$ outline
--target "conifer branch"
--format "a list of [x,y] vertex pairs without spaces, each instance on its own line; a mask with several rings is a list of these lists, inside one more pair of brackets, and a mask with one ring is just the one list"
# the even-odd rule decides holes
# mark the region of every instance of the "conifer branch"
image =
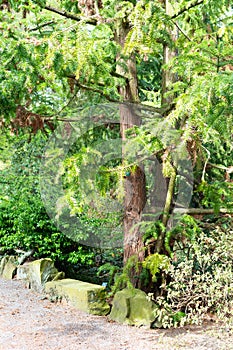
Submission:
[[55,23],[55,21],[49,21],[51,22],[47,22],[37,26],[38,27],[35,27],[29,30],[29,32],[36,31],[41,29],[47,26],[49,26]]
[[172,16],[171,15],[171,19],[175,19],[182,14],[197,6],[198,6],[204,3],[204,0],[198,0],[189,6],[182,9],[177,13]]
[[67,11],[66,11],[49,6],[45,5],[47,6],[44,6],[44,9],[48,11],[53,12],[69,19],[70,19],[80,22],[78,21],[84,20],[86,24],[96,25],[97,23],[97,19],[95,18],[88,18],[86,19],[80,15],[75,15]]
[[177,28],[184,36],[185,37],[190,41],[193,41],[191,39],[183,30],[178,24],[178,23],[172,20],[171,19],[172,22]]
[[75,84],[79,87],[84,90],[89,91],[96,93],[97,93],[101,96],[107,99],[108,101],[118,103],[121,101],[117,100],[116,100],[112,98],[108,95],[103,92],[102,90],[95,87],[88,86],[80,83],[76,80],[75,79]]

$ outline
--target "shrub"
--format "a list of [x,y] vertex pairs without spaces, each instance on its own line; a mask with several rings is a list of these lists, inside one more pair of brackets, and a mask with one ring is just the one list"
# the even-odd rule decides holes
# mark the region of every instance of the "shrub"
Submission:
[[167,290],[167,301],[174,311],[184,311],[186,316],[180,320],[184,323],[201,323],[207,313],[214,313],[221,319],[225,321],[231,319],[233,315],[233,248],[232,244],[233,232],[233,222],[232,218],[223,218],[213,222],[207,222],[203,224],[203,229],[201,233],[192,244],[186,257],[179,260],[179,256],[176,257],[177,261],[172,264],[170,268],[170,273],[171,281],[166,288]]
[[0,184],[0,243],[1,251],[6,253],[11,252],[15,253],[15,249],[25,250],[35,249],[34,258],[46,257],[50,257],[59,264],[66,262],[66,265],[80,263],[84,265],[89,265],[93,263],[94,259],[94,252],[88,247],[83,246],[73,241],[60,232],[47,215],[40,195],[39,178],[39,174],[41,155],[47,140],[46,136],[39,132],[28,140],[28,135],[24,135],[10,138],[3,155],[7,153],[8,165],[1,171]]

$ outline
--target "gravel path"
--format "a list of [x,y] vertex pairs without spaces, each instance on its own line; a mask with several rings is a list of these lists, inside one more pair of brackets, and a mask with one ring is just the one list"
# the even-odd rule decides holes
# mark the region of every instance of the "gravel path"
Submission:
[[141,328],[140,329],[122,325],[108,321],[107,317],[92,316],[66,305],[55,304],[30,290],[26,289],[20,281],[16,280],[8,281],[0,279],[0,350],[9,350],[13,349],[22,350],[119,350],[173,350],[177,349],[188,350],[228,350],[233,349],[233,337],[229,331],[225,329],[220,329],[216,326],[192,327],[187,327],[170,330],[148,330]]

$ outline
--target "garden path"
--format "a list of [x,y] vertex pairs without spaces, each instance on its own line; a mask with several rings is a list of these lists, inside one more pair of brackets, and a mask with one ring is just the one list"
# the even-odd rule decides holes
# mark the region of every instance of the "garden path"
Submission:
[[229,329],[209,323],[201,327],[185,327],[177,329],[165,330],[152,330],[132,327],[110,322],[107,317],[102,317],[90,315],[64,304],[55,304],[44,298],[43,296],[25,288],[22,282],[17,280],[11,281],[0,279],[0,350],[94,350],[174,350],[178,349],[187,350],[228,350],[233,349],[233,337]]

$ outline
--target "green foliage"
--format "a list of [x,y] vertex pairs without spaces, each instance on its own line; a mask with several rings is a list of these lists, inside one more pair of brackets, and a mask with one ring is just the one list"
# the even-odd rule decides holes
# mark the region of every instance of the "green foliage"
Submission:
[[215,313],[221,319],[228,322],[232,320],[232,306],[233,288],[232,284],[233,272],[233,260],[232,241],[233,229],[232,218],[227,217],[212,222],[209,220],[203,224],[203,232],[198,236],[190,249],[189,255],[179,260],[177,255],[178,261],[171,266],[170,273],[172,280],[167,287],[167,301],[174,311],[180,311],[185,312],[186,316],[182,319],[182,322],[195,323],[201,323],[207,312]]
[[79,263],[81,265],[88,266],[93,265],[94,258],[95,254],[94,251],[86,249],[86,247],[82,246],[78,246],[75,250],[70,252],[66,258],[67,258],[67,262],[73,264],[71,265],[75,265]]
[[[40,161],[42,150],[46,142],[46,136],[38,132],[29,142],[27,135],[10,138],[8,140],[9,144],[5,154],[4,150],[1,155],[2,160],[6,156],[10,162],[7,165],[1,172],[0,183],[1,192],[0,203],[0,245],[2,250],[6,252],[13,252],[18,249],[26,250],[35,249],[34,257],[50,257],[59,263],[66,261],[73,264],[79,262],[86,264],[93,263],[94,254],[90,249],[78,245],[61,233],[57,229],[48,216],[41,200],[39,182],[39,173]],[[1,139],[5,137],[1,135]]]
[[[0,51],[1,55],[0,76],[0,126],[16,131],[18,127],[27,125],[28,119],[38,113],[41,121],[47,120],[51,121],[62,120],[87,111],[91,117],[95,117],[88,108],[104,101],[123,101],[124,87],[131,84],[129,64],[136,61],[135,72],[137,78],[140,101],[143,105],[138,104],[143,125],[128,130],[125,151],[129,156],[123,165],[119,156],[111,160],[116,147],[115,139],[120,138],[119,127],[113,130],[107,125],[87,132],[70,151],[58,176],[62,177],[65,195],[58,199],[58,221],[67,214],[64,203],[69,202],[69,215],[76,215],[82,223],[82,230],[78,226],[73,233],[74,242],[61,234],[47,216],[41,200],[38,175],[43,147],[47,142],[46,135],[22,136],[21,132],[14,138],[1,135],[0,190],[0,244],[6,250],[36,248],[35,256],[50,256],[60,261],[90,265],[93,260],[93,251],[78,244],[78,240],[87,238],[91,233],[99,243],[106,236],[111,245],[116,237],[110,235],[115,227],[120,237],[123,207],[124,177],[130,176],[136,166],[135,156],[149,170],[148,159],[158,157],[158,162],[163,168],[164,177],[177,177],[169,212],[175,203],[177,187],[181,177],[174,166],[177,149],[180,158],[192,162],[194,175],[194,194],[192,202],[197,207],[213,208],[217,214],[220,208],[232,209],[232,185],[231,178],[226,181],[227,170],[232,166],[232,107],[233,103],[232,82],[232,10],[229,0],[207,0],[198,2],[186,0],[170,0],[171,8],[166,12],[163,2],[146,0],[136,1],[102,1],[103,5],[92,18],[87,18],[85,9],[79,7],[79,2],[70,0],[54,1],[19,1],[9,0],[9,7],[0,10]],[[202,314],[209,310],[225,314],[231,299],[232,260],[228,239],[232,233],[232,228],[224,228],[225,222],[210,227],[210,234],[188,216],[184,216],[173,229],[166,229],[161,221],[140,223],[140,229],[144,236],[145,250],[149,255],[144,262],[141,278],[149,271],[155,283],[160,283],[161,276],[167,269],[169,259],[163,255],[155,253],[156,243],[163,236],[163,250],[174,260],[167,300],[158,300],[158,322],[167,325],[183,322],[180,312],[186,311],[186,320],[195,320],[200,308]],[[114,291],[131,285],[132,270],[138,280],[140,270],[137,257],[132,257],[125,266],[120,276],[112,261],[100,269],[100,275],[106,271],[111,282],[115,281]],[[169,85],[166,97],[173,100],[168,109],[161,108],[164,83]],[[103,159],[98,141],[110,143],[109,158]],[[152,174],[148,170],[147,185],[148,194],[155,184]],[[164,48],[174,57],[167,64],[163,64]],[[61,15],[44,9],[45,4],[59,8]],[[112,206],[112,199],[118,199],[121,210]],[[185,173],[183,177],[188,184],[190,174]],[[20,116],[19,106],[24,106],[25,110]],[[73,21],[67,12],[76,16]],[[126,35],[120,43],[120,37]]]
[[[133,288],[132,279],[133,278],[137,278],[139,271],[139,265],[138,258],[136,255],[132,255],[127,261],[123,267],[122,271],[114,276],[114,283],[111,289],[111,293],[114,295],[116,292],[125,288]],[[132,277],[132,273],[136,274]]]
[[156,253],[154,254],[152,254],[145,258],[145,259],[142,264],[143,267],[149,270],[152,276],[152,281],[155,282],[157,281],[158,273],[164,272],[168,272],[168,271],[170,264],[170,259],[166,256],[162,254]]
[[61,6],[68,11],[74,13],[80,13],[80,10],[78,6],[78,2],[77,2],[70,0],[61,0],[60,3],[61,1]]
[[[163,279],[163,295],[154,297],[153,293],[149,293],[147,297],[151,299],[156,303],[155,314],[156,318],[153,327],[156,328],[168,328],[188,324],[201,324],[208,313],[217,316],[219,320],[232,324],[233,317],[232,310],[233,284],[232,286],[233,270],[233,252],[232,247],[233,223],[231,217],[224,217],[217,219],[210,217],[199,224],[198,231],[198,235],[194,235],[189,245],[186,243],[187,250],[176,250],[173,260],[167,266],[166,272],[169,277],[166,284]],[[155,263],[155,270],[158,274],[158,267]],[[190,224],[186,225],[190,228]]]
[[161,103],[160,99],[161,79],[161,73],[162,57],[155,57],[150,55],[146,55],[143,61],[140,56],[138,59],[137,70],[138,75],[139,89],[139,95],[141,101],[146,101],[146,103],[154,106],[159,107]]
[[232,182],[220,181],[215,181],[212,183],[202,182],[198,188],[199,189],[197,190],[201,192],[203,196],[202,205],[208,208],[213,208],[216,213],[218,213],[219,209],[223,207],[223,201],[224,203],[224,207],[229,208],[233,208],[232,194],[233,188],[233,184]]
[[182,251],[186,255],[189,250],[190,246],[195,240],[201,232],[201,230],[199,226],[197,221],[192,217],[189,215],[184,214],[181,218],[180,217],[176,226],[170,230],[167,230],[166,234],[165,235],[164,244],[167,252],[172,256],[177,253],[175,252],[178,251],[180,255]]
[[[63,163],[60,175],[62,178],[63,186],[66,190],[63,197],[58,200],[60,204],[56,214],[57,218],[62,220],[62,216],[66,207],[63,203],[69,203],[69,215],[76,215],[82,224],[82,229],[73,233],[73,239],[77,240],[87,240],[91,237],[92,241],[96,240],[96,244],[100,247],[109,247],[118,245],[122,238],[122,229],[121,227],[122,213],[119,203],[116,204],[119,196],[117,190],[119,179],[117,167],[122,160],[114,156],[115,148],[114,138],[118,135],[118,131],[101,127],[91,130],[73,145]],[[111,159],[111,152],[106,155],[106,161],[100,148],[104,142],[108,143],[108,149],[112,149],[113,155]]]
[[155,320],[152,325],[152,328],[168,328],[180,326],[185,316],[185,313],[180,311],[176,312],[173,311],[170,305],[165,299],[165,298],[161,296],[156,298],[155,303],[156,301],[156,307],[154,311],[155,319]]
[[156,222],[142,222],[140,226],[141,228],[141,230],[145,231],[144,235],[143,236],[143,241],[145,242],[145,246],[148,246],[149,242],[150,244],[151,239],[153,239],[157,240],[160,234],[165,232],[165,228],[163,224],[159,221],[154,221]]
[[108,262],[98,268],[98,271],[97,276],[103,278],[101,279],[105,278],[106,279],[107,277],[108,282],[107,282],[110,287],[113,285],[116,275],[120,270],[118,266],[115,266]]

